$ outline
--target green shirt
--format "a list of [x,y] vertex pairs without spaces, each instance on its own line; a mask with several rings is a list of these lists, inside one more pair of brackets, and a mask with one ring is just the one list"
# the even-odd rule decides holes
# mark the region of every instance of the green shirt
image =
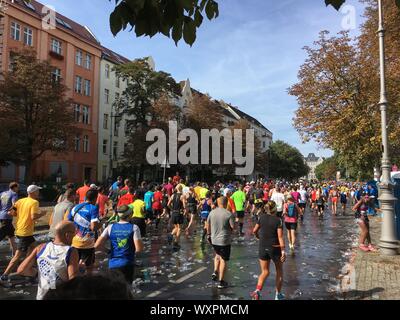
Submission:
[[246,199],[246,195],[243,191],[237,190],[239,191],[234,192],[231,197],[233,199],[236,209],[236,211],[244,211],[244,206]]

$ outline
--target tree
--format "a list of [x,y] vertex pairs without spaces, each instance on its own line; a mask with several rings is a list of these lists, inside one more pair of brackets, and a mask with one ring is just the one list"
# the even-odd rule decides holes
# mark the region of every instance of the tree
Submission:
[[[356,172],[371,172],[373,167],[378,165],[381,154],[380,113],[377,104],[379,96],[378,51],[376,47],[376,25],[377,7],[374,1],[368,1],[366,13],[367,19],[362,29],[362,35],[356,39],[350,39],[347,32],[340,32],[337,37],[329,37],[329,32],[321,32],[319,40],[315,42],[313,48],[305,47],[308,57],[299,72],[299,82],[289,89],[290,94],[296,96],[299,106],[294,121],[294,125],[304,141],[314,140],[324,147],[333,149],[345,167],[353,167]],[[399,41],[395,39],[400,37],[400,13],[392,2],[388,2],[385,12],[388,23],[387,28],[393,40],[388,43],[388,87],[390,104],[389,111],[391,116],[389,120],[390,143],[392,148],[398,150],[400,139],[398,124],[400,113],[399,103],[400,97],[397,89],[400,84],[398,55],[400,48]]]
[[338,171],[341,171],[338,166],[337,160],[334,156],[324,160],[321,164],[316,167],[315,172],[317,179],[321,181],[332,180],[336,180],[336,176]]
[[1,126],[0,130],[2,139],[0,139],[0,159],[25,165],[25,183],[31,182],[32,163],[46,152],[64,152],[68,150],[73,124],[71,101],[67,100],[65,95],[67,88],[52,77],[53,67],[46,61],[37,60],[37,54],[32,50],[26,50],[12,53],[14,61],[12,70],[4,73],[4,78],[0,83],[0,120]]
[[303,157],[299,150],[282,141],[279,140],[271,144],[269,152],[270,170],[270,176],[273,178],[281,178],[289,180],[295,180],[307,175],[309,171],[309,167],[306,165]]

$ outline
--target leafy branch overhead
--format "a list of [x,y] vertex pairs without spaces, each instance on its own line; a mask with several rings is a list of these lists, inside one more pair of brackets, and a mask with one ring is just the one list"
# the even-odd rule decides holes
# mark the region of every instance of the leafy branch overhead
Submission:
[[[327,6],[331,5],[337,10],[339,10],[341,7],[346,1],[347,0],[325,0],[325,2]],[[397,6],[400,8],[400,0],[394,0]]]
[[192,45],[196,39],[196,31],[201,25],[204,19],[204,14],[210,20],[218,17],[219,13],[218,3],[213,0],[115,0],[116,7],[110,16],[110,27],[114,36],[129,26],[135,31],[137,38],[144,35],[152,37],[158,33],[161,33],[168,37],[172,37],[176,44],[183,38],[187,44]]

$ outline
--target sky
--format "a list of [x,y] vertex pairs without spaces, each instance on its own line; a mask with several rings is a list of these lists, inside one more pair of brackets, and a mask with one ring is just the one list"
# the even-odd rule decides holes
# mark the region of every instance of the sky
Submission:
[[176,47],[173,40],[161,35],[137,38],[134,33],[127,31],[122,32],[115,37],[111,34],[108,21],[115,4],[114,0],[38,0],[43,3],[54,6],[56,11],[90,28],[103,45],[131,59],[152,56],[156,64],[156,69],[170,73],[178,82],[189,78],[192,87],[235,106],[257,119],[272,132],[275,140],[283,140],[296,147],[305,155],[312,152],[319,156],[329,156],[333,154],[330,150],[322,149],[314,143],[302,144],[300,137],[292,125],[294,114],[298,107],[295,97],[289,96],[286,89],[297,82],[297,74],[306,57],[303,46],[312,46],[320,31],[327,30],[334,34],[353,24],[350,28],[351,35],[355,36],[359,34],[359,26],[362,22],[363,5],[356,0],[347,0],[345,6],[340,13],[331,7],[326,8],[324,0],[219,0],[220,16],[215,20],[209,21],[205,18],[202,27],[198,30],[196,43],[191,47],[181,41]]

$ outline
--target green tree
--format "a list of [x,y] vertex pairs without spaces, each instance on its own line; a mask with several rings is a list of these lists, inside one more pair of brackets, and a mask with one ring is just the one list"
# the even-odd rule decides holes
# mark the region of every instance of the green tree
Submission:
[[321,164],[316,167],[315,172],[317,179],[321,181],[328,180],[335,180],[338,171],[342,171],[339,168],[336,157],[333,156],[324,160]]
[[281,178],[289,180],[295,180],[307,175],[309,171],[309,167],[305,163],[303,156],[299,150],[282,141],[278,140],[271,145],[269,150],[270,172],[270,176],[273,178]]
[[65,96],[67,88],[52,77],[53,67],[46,61],[38,61],[36,52],[31,49],[12,53],[14,61],[11,71],[3,73],[4,78],[0,83],[0,120],[1,126],[0,131],[1,135],[0,144],[0,159],[20,164],[25,166],[25,183],[32,182],[32,163],[46,152],[66,152],[71,144],[69,143],[73,128],[73,121],[71,103]]

